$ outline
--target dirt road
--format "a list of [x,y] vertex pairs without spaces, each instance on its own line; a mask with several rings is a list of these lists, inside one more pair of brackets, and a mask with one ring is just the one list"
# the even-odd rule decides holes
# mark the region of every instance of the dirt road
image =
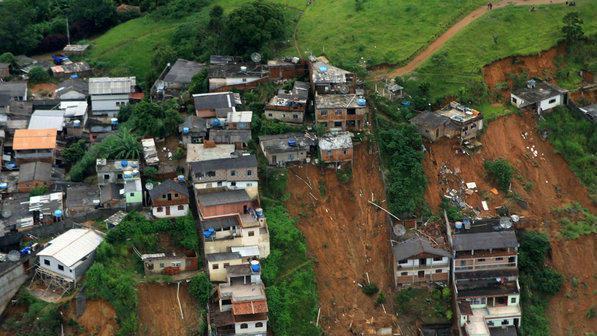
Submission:
[[[410,73],[416,69],[444,45],[449,40],[468,25],[482,16],[489,11],[487,5],[483,5],[470,13],[452,26],[412,59],[409,63],[401,67],[387,67],[381,68],[373,72],[372,77],[377,80],[385,78],[392,78]],[[565,3],[565,0],[504,0],[493,2],[493,10],[510,5],[524,6],[535,5],[552,4]]]
[[[321,307],[320,324],[328,335],[373,335],[378,328],[392,326],[394,322],[391,305],[391,255],[389,238],[389,227],[384,214],[366,203],[372,198],[378,201],[384,200],[385,196],[376,153],[369,154],[366,143],[355,146],[353,174],[352,180],[345,184],[339,182],[333,169],[321,169],[313,165],[290,168],[288,184],[288,190],[291,195],[287,206],[292,215],[300,218],[298,226],[305,235],[309,251],[316,259],[315,269]],[[375,297],[367,297],[356,284],[367,282],[367,272],[369,277],[386,295],[387,300],[386,309],[389,314],[385,314],[381,307],[376,307],[374,303]]]
[[184,319],[181,318],[181,314],[177,299],[177,286],[174,284],[169,285],[163,284],[141,284],[138,288],[138,293],[139,301],[138,305],[139,327],[139,335],[150,336],[180,336],[193,335],[197,332],[199,323],[199,309],[195,302],[189,294],[187,285],[181,284],[179,295],[183,313]]
[[[586,313],[594,303],[595,273],[597,263],[594,236],[583,237],[576,240],[565,240],[560,237],[560,224],[551,211],[569,202],[577,201],[595,214],[597,208],[589,197],[588,192],[571,170],[563,157],[555,152],[551,144],[540,138],[536,131],[534,116],[526,114],[524,116],[512,115],[492,121],[481,139],[483,146],[480,153],[472,156],[462,155],[455,155],[451,148],[451,143],[444,141],[430,145],[430,152],[426,155],[424,164],[429,184],[426,197],[433,210],[437,211],[446,186],[440,183],[438,178],[441,165],[445,163],[453,170],[460,168],[460,175],[465,182],[476,182],[479,192],[466,197],[466,202],[480,210],[483,196],[488,197],[489,211],[481,211],[481,216],[495,216],[494,207],[506,204],[517,214],[525,216],[525,223],[520,227],[540,231],[548,234],[552,245],[551,263],[566,279],[564,287],[560,293],[551,300],[548,313],[552,335],[567,335],[569,330],[574,330],[576,336],[595,330],[595,322],[586,318]],[[522,208],[513,200],[504,197],[503,192],[496,196],[487,191],[494,187],[484,177],[483,160],[499,158],[506,158],[516,169],[521,177],[513,179],[512,189],[528,204],[527,208]]]

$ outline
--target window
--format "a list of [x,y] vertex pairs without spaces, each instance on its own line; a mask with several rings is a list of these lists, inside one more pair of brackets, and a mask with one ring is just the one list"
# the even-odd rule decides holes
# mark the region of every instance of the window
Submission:
[[461,260],[460,262],[460,266],[466,266],[466,261],[465,260]]
[[408,274],[408,272],[401,272],[401,276],[407,276]]
[[235,170],[231,170],[230,173],[231,176],[235,176],[236,175],[236,171]]
[[213,264],[212,267],[213,270],[215,270],[219,269],[219,264]]
[[511,99],[512,103],[516,103],[515,104],[517,103],[517,99],[513,97]]
[[123,175],[121,174],[117,174],[117,179],[123,179]]
[[163,199],[166,199],[167,198],[166,194],[164,194],[160,197]]
[[175,198],[178,198],[179,196],[178,192],[177,194],[176,192],[174,195]]
[[298,119],[298,115],[297,114],[293,114],[293,119]]
[[486,298],[474,298],[470,300],[470,303],[473,305],[486,304]]
[[340,121],[335,121],[334,123],[334,127],[342,127],[342,122]]
[[321,116],[327,116],[327,111],[325,110],[320,110],[319,112]]
[[348,152],[347,149],[343,149],[343,154],[346,155],[347,155]]
[[161,263],[159,264],[160,268],[164,268],[165,264],[163,263]]
[[230,263],[224,263],[223,266],[225,268],[230,266]]
[[172,262],[172,266],[175,267],[179,267],[181,266],[181,262]]
[[555,103],[556,101],[556,99],[554,98],[552,99],[550,99],[548,103],[551,104]]
[[104,174],[104,180],[109,180],[110,179],[110,175],[108,174]]
[[342,114],[342,110],[338,109],[335,111],[336,116],[337,115],[341,115]]
[[256,328],[262,328],[263,326],[263,322],[256,322],[255,325]]
[[512,263],[516,262],[516,257],[509,257],[508,260],[508,262]]
[[516,304],[517,300],[517,298],[516,297],[512,297],[510,300],[511,305],[512,304]]
[[442,261],[443,259],[443,257],[435,257],[434,256],[433,261]]
[[252,183],[246,183],[247,188],[248,187],[252,187]]
[[408,263],[408,260],[406,259],[401,259],[403,260],[399,260],[399,264],[404,264]]
[[246,323],[241,323],[240,328],[241,329],[248,329],[248,324]]
[[200,178],[204,177],[204,176],[203,172],[197,172],[195,175],[196,178]]
[[178,205],[177,209],[182,211],[183,209],[184,211],[184,205]]
[[273,117],[272,113],[268,113],[269,118],[270,117]]
[[249,237],[251,237],[255,235],[255,232],[253,231],[249,231],[248,234]]
[[232,187],[236,186],[236,181],[232,181],[231,184]]
[[50,265],[50,261],[46,259],[44,259],[44,264],[49,266]]
[[330,150],[328,150],[327,153],[328,156],[332,156],[332,151]]
[[222,299],[221,301],[222,305],[231,305],[232,303],[231,299]]
[[215,177],[216,175],[215,171],[208,171],[207,174],[207,176],[211,177]]
[[130,197],[134,197],[135,195],[135,193],[130,193],[129,195]]
[[242,82],[247,82],[247,80],[248,79],[244,78],[243,77]]
[[64,271],[64,266],[60,265],[58,265],[58,269],[62,271]]
[[434,272],[437,273],[443,273],[443,270],[442,269],[438,269]]
[[496,256],[495,261],[501,261],[505,258],[501,257],[497,257]]
[[425,276],[425,272],[423,271],[418,271],[418,276],[419,278],[423,278]]
[[509,325],[509,321],[505,319],[506,320],[502,320],[501,325]]
[[484,262],[487,260],[483,258],[479,258],[478,260],[477,258],[477,262]]
[[250,176],[252,175],[252,170],[247,170],[247,175]]

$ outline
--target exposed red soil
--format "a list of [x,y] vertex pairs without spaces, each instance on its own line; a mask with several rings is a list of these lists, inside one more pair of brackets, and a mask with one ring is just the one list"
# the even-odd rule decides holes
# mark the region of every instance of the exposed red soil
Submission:
[[32,94],[37,97],[51,97],[53,96],[56,89],[57,89],[57,85],[52,83],[42,83],[38,84],[32,85],[30,89]]
[[[430,145],[429,153],[425,157],[424,164],[429,186],[426,195],[426,199],[434,211],[438,211],[442,196],[445,192],[446,186],[441,184],[438,179],[440,168],[444,163],[453,170],[460,168],[460,176],[464,182],[475,182],[480,191],[464,198],[467,203],[480,210],[483,196],[488,197],[490,211],[481,211],[483,218],[495,215],[494,208],[506,204],[515,213],[526,217],[521,228],[543,231],[550,235],[552,246],[552,262],[554,267],[566,277],[567,283],[562,292],[552,299],[548,313],[553,335],[565,335],[570,327],[579,335],[595,329],[595,323],[586,319],[585,314],[593,302],[594,276],[596,267],[594,236],[573,240],[564,240],[559,236],[560,225],[553,215],[552,210],[565,204],[576,201],[594,213],[597,208],[590,198],[587,190],[570,169],[567,163],[561,155],[557,154],[551,145],[537,134],[535,118],[527,113],[523,116],[513,115],[500,118],[490,123],[480,141],[484,144],[480,152],[471,156],[454,153],[452,149],[453,143],[449,141],[440,141]],[[516,169],[521,177],[513,179],[512,190],[519,194],[529,204],[525,210],[514,201],[505,197],[504,192],[497,195],[488,192],[494,186],[486,179],[483,164],[484,160],[492,160],[498,158],[506,158]],[[570,283],[572,276],[587,284],[572,290]],[[523,187],[530,181],[532,185],[528,192]],[[537,156],[532,153],[531,149],[536,150]],[[577,293],[570,297],[569,291]],[[526,141],[522,135],[526,133]]]
[[139,300],[138,307],[139,329],[139,335],[150,336],[178,336],[193,335],[197,332],[199,325],[199,310],[197,305],[194,300],[190,295],[186,284],[181,284],[180,289],[179,296],[184,318],[182,320],[177,298],[177,287],[174,283],[169,285],[163,284],[142,284],[138,286],[138,294]]
[[[385,214],[367,203],[373,198],[379,202],[386,199],[376,152],[369,153],[367,144],[355,145],[354,156],[353,175],[351,181],[345,184],[339,182],[334,169],[322,169],[313,165],[298,166],[290,168],[288,180],[288,190],[291,195],[287,205],[291,214],[300,218],[298,224],[306,239],[309,251],[316,260],[315,270],[321,308],[320,323],[327,335],[374,335],[379,328],[393,326],[397,319],[392,315],[391,296],[393,284],[389,235],[389,227]],[[372,283],[374,283],[386,294],[387,302],[385,307],[388,314],[374,304],[375,297],[367,297],[356,284],[366,282],[366,271]],[[326,191],[324,197],[320,193],[319,184],[324,184]]]
[[[116,320],[116,312],[112,306],[107,302],[103,300],[88,300],[85,306],[85,310],[81,316],[75,320],[86,330],[79,335],[83,335],[112,336],[116,334],[118,328],[118,324]],[[74,317],[74,300],[71,306],[71,313]]]

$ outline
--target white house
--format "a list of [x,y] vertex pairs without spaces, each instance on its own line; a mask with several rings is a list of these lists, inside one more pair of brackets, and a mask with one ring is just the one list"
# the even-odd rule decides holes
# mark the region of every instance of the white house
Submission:
[[186,216],[189,211],[189,193],[184,183],[176,182],[171,180],[167,180],[149,190],[150,200],[151,198],[152,214],[157,218],[169,218]]
[[98,233],[90,229],[72,229],[51,240],[48,244],[48,246],[38,253],[39,261],[39,268],[68,282],[76,282],[84,273],[93,261],[95,251],[103,239]]
[[134,88],[136,84],[136,77],[120,77],[116,78],[104,77],[99,78],[89,78],[89,93],[91,97],[91,108],[93,116],[106,116],[113,117],[117,115],[121,106],[128,104],[129,100],[129,95],[134,92]]
[[567,91],[544,81],[538,81],[533,79],[528,81],[526,87],[512,91],[510,100],[513,105],[520,109],[527,108],[534,109],[539,114],[550,110],[558,106],[567,104]]

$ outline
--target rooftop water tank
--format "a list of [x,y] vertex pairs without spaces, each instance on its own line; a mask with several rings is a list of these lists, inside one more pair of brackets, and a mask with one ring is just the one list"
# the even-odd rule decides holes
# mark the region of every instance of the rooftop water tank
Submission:
[[118,118],[111,118],[111,125],[118,125]]
[[126,171],[125,173],[124,171],[123,177],[124,175],[124,179],[132,179],[133,177],[133,173],[130,171]]
[[73,74],[69,77],[72,79],[76,79],[79,78],[79,75],[77,74]]
[[120,165],[121,163],[121,167],[127,167],[128,165],[128,161],[126,160],[121,160]]
[[259,218],[260,218],[264,217],[264,213],[262,208],[256,208],[255,211],[255,215]]
[[405,100],[401,102],[401,105],[405,107],[407,107],[411,105],[411,102],[407,100]]
[[260,268],[260,264],[258,260],[253,260],[250,262],[251,266],[250,265],[252,272],[260,272],[261,266]]
[[203,234],[205,238],[209,238],[213,235],[215,234],[215,229],[213,227],[209,227],[209,228],[203,231]]
[[212,119],[211,119],[210,123],[212,127],[217,127],[221,126],[221,121],[219,119],[215,118],[214,118]]
[[73,127],[79,128],[81,124],[81,121],[79,120],[74,120],[73,123]]
[[4,182],[0,182],[0,190],[6,190],[8,187],[8,183]]
[[130,167],[135,168],[139,167],[138,166],[138,164],[134,162],[129,162]]
[[455,222],[455,228],[458,229],[462,229],[463,225],[463,223],[459,221]]
[[132,175],[135,176],[139,176],[139,171],[138,169],[134,169],[132,172]]
[[358,98],[357,101],[357,105],[360,106],[366,106],[366,99],[362,98]]
[[178,175],[177,178],[178,182],[183,183],[185,182],[185,176],[183,175]]
[[54,216],[59,219],[60,218],[61,218],[63,214],[62,210],[58,209],[54,211]]
[[320,65],[322,66],[319,66],[319,71],[322,72],[327,72],[328,68],[328,67],[324,65]]
[[190,133],[190,128],[186,127],[184,127],[182,131],[182,133],[186,135]]
[[298,144],[296,139],[288,139],[288,145],[291,147],[296,147]]
[[240,69],[241,72],[247,72],[247,67],[245,66],[241,66]]

